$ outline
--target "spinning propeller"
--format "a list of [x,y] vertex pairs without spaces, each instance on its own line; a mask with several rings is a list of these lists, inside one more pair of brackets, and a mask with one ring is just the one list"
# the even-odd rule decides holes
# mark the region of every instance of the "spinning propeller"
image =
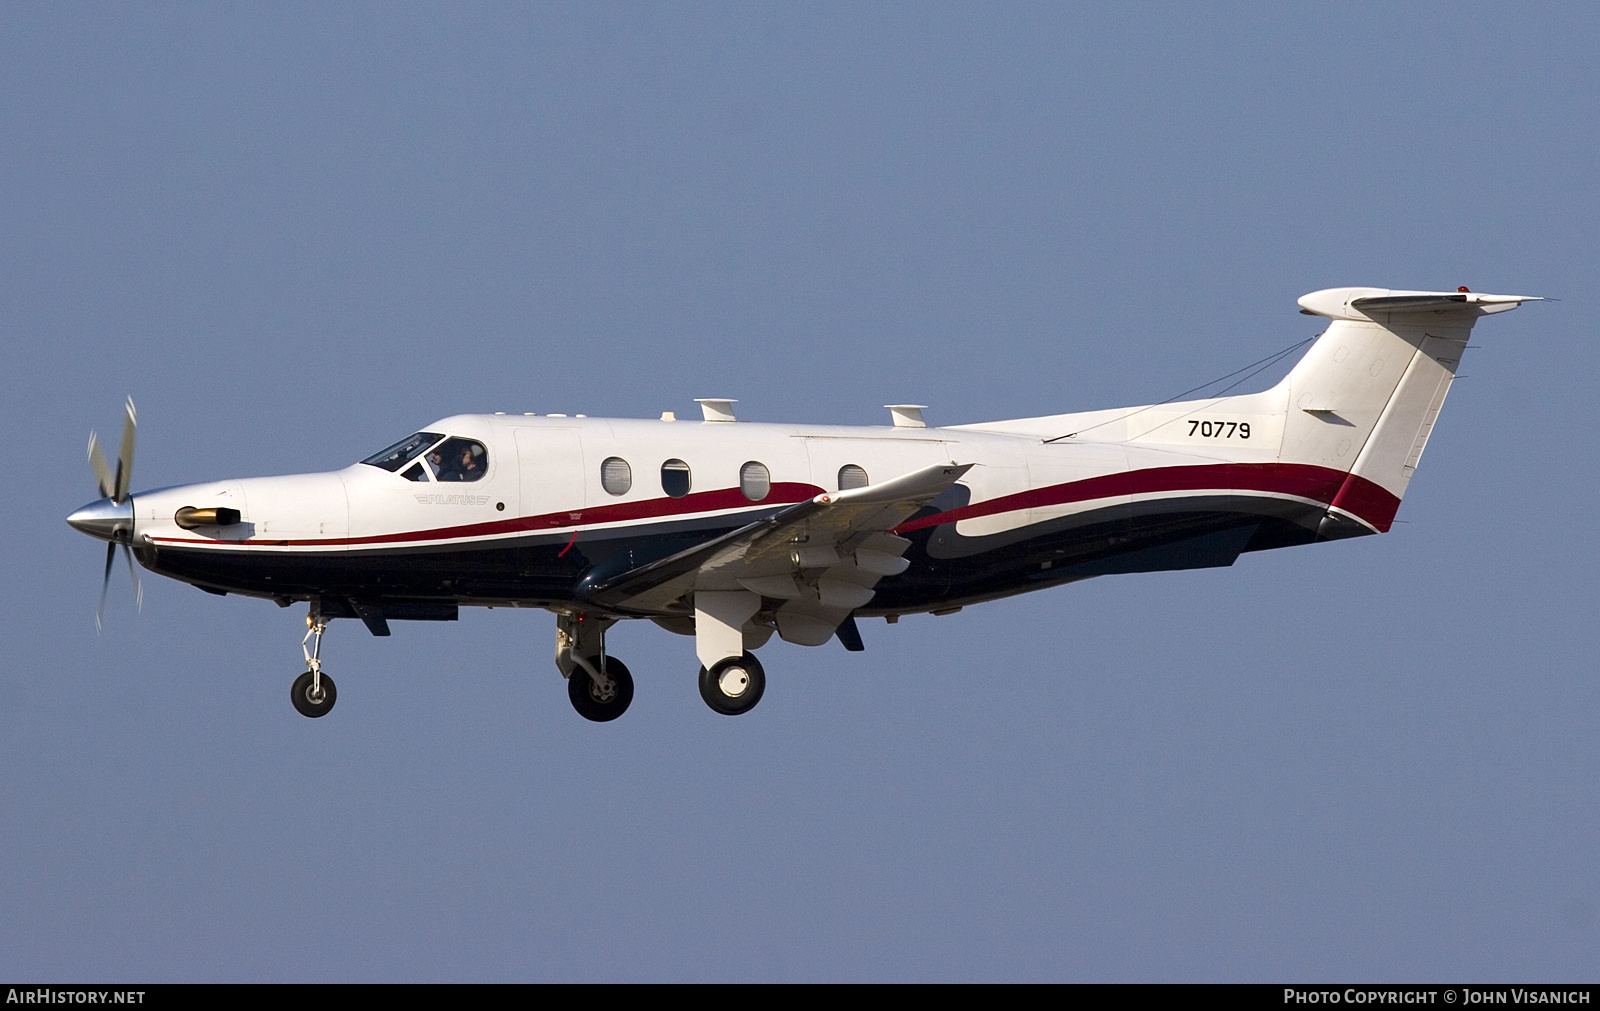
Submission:
[[88,445],[88,460],[95,474],[101,499],[80,509],[68,517],[67,523],[80,531],[108,542],[101,591],[96,612],[97,631],[101,628],[108,586],[116,552],[119,545],[128,564],[137,603],[142,609],[142,588],[130,547],[134,527],[133,507],[129,492],[137,423],[135,407],[130,397],[127,402],[123,429],[114,472],[101,450],[97,434],[91,432]]

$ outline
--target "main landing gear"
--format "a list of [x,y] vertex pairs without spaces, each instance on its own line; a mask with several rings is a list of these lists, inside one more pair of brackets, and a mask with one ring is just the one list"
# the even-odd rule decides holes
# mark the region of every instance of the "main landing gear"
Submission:
[[594,656],[568,677],[569,698],[576,711],[585,718],[597,722],[607,722],[615,719],[624,713],[631,702],[634,692],[634,684],[630,672],[620,660],[612,657]]
[[633,699],[634,686],[631,674],[621,660],[605,655],[604,633],[616,620],[580,614],[557,614],[557,640],[555,658],[558,670],[568,681],[569,698],[576,711],[585,718],[597,722],[607,722],[622,716]]
[[[320,644],[327,627],[327,620],[323,618],[314,601],[307,617],[308,632],[302,643],[308,669],[293,681],[291,689],[291,701],[297,711],[308,718],[316,718],[326,715],[334,706],[336,699],[336,688],[332,679],[322,672],[320,658]],[[305,646],[315,638],[311,647]]]
[[740,657],[730,657],[716,663],[709,669],[701,667],[699,675],[699,690],[702,698],[711,709],[720,714],[734,716],[748,712],[759,702],[765,688],[764,669],[752,653],[746,652]]
[[[555,660],[559,671],[567,679],[569,699],[579,715],[594,722],[607,722],[622,716],[633,699],[634,681],[625,663],[605,653],[604,635],[616,619],[585,614],[558,614]],[[714,712],[732,717],[752,710],[764,694],[766,678],[762,664],[747,650],[742,655],[725,657],[708,668],[701,667],[698,680],[701,697]]]

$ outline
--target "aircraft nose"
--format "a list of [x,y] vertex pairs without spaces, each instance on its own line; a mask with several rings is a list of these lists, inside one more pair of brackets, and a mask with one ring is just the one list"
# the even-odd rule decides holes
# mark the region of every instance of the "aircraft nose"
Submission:
[[126,539],[133,529],[133,506],[131,497],[118,504],[109,498],[104,498],[84,506],[67,517],[68,524],[79,531],[99,539],[109,541]]

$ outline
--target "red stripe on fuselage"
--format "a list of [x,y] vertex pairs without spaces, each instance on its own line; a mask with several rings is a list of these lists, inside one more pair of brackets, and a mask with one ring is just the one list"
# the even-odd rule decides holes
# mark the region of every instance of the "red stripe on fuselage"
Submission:
[[[1020,492],[909,521],[896,528],[897,533],[1008,512],[1098,499],[1178,491],[1249,492],[1287,495],[1331,505],[1353,515],[1383,533],[1389,530],[1401,499],[1371,481],[1352,474],[1310,465],[1268,463],[1198,465],[1148,469],[1112,474]],[[485,537],[565,528],[592,527],[641,519],[682,517],[755,506],[736,487],[691,494],[682,498],[662,498],[460,526],[353,538],[224,541],[183,538],[154,538],[160,543],[225,547],[394,545],[424,541]],[[760,505],[786,505],[812,498],[823,490],[803,483],[776,483]]]
[[1382,532],[1389,532],[1401,500],[1377,484],[1351,473],[1347,478],[1330,505],[1357,517]]
[[719,511],[791,504],[807,500],[822,492],[821,488],[801,483],[773,483],[767,497],[758,503],[750,501],[737,487],[690,494],[680,498],[667,497],[451,527],[359,537],[286,540],[266,538],[231,541],[185,538],[153,538],[159,543],[225,546],[305,546],[328,547],[381,544],[395,544],[448,539],[479,537],[621,523],[634,520],[669,517],[687,517]]
[[1269,463],[1265,464],[1220,464],[1154,468],[1105,475],[1076,482],[1034,489],[911,520],[899,526],[895,532],[902,534],[918,529],[1007,512],[1107,498],[1178,491],[1246,491],[1288,495],[1336,505],[1386,533],[1401,500],[1379,486],[1356,475],[1310,465]]

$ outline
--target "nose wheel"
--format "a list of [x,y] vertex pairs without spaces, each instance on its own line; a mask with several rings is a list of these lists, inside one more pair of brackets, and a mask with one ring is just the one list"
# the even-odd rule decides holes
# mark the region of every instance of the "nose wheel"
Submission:
[[754,708],[765,691],[765,675],[762,666],[753,654],[746,652],[740,657],[730,657],[718,662],[709,669],[701,668],[699,678],[699,688],[702,698],[711,709],[723,715],[740,715]]
[[334,706],[337,692],[334,682],[327,674],[323,673],[319,677],[312,671],[308,670],[294,680],[291,689],[291,701],[295,708],[301,715],[311,718],[317,718],[327,714]]
[[630,672],[622,662],[613,657],[595,656],[578,665],[568,678],[569,699],[577,712],[586,719],[597,722],[606,722],[618,718],[626,711],[633,697],[634,685]]

